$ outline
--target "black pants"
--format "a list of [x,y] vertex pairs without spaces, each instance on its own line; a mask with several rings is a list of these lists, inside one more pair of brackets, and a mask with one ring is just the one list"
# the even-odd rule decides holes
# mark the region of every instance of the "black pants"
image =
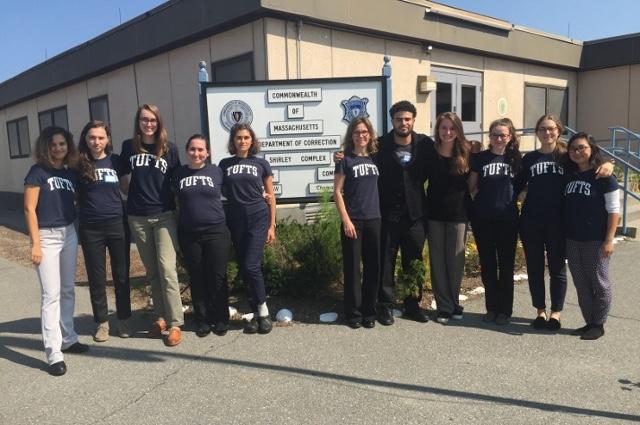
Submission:
[[520,232],[526,259],[529,287],[533,306],[538,309],[545,309],[545,282],[544,278],[545,264],[545,250],[547,255],[547,261],[550,278],[551,311],[562,311],[567,288],[567,282],[565,258],[565,241],[561,217],[556,220],[550,220],[546,222],[540,222],[527,218],[521,219]]
[[228,324],[229,320],[227,273],[227,266],[230,248],[230,235],[227,226],[223,223],[211,227],[203,231],[191,232],[179,227],[179,239],[184,258],[190,277],[192,302],[196,321],[213,325],[220,323]]
[[[412,261],[416,259],[422,261],[422,253],[426,236],[425,225],[422,218],[415,221],[403,217],[399,222],[394,222],[386,220],[382,220],[381,235],[382,263],[381,278],[381,284],[378,295],[378,300],[381,305],[388,308],[392,306],[395,300],[394,289],[394,274],[398,251],[400,250],[403,270],[408,270]],[[422,297],[422,286],[418,298],[408,297],[404,300],[404,308],[410,310],[414,310],[419,308],[419,303]]]
[[269,210],[265,208],[247,215],[239,211],[230,211],[227,217],[240,274],[247,287],[249,301],[252,312],[257,313],[259,305],[266,302],[266,292],[262,266],[263,255],[269,226]]
[[[381,220],[376,218],[371,220],[352,220],[357,234],[357,239],[348,238],[344,233],[344,227],[341,228],[341,236],[343,259],[344,285],[344,309],[347,319],[363,318],[367,320],[374,320],[376,313],[375,309],[380,275],[380,236]],[[361,259],[362,261],[362,279],[361,276]]]
[[472,221],[472,228],[479,255],[482,281],[485,288],[485,302],[487,312],[498,314],[502,313],[510,317],[512,315],[514,291],[514,283],[513,279],[515,256],[518,233],[518,226],[516,221],[509,221],[490,219],[474,219]]
[[91,303],[95,322],[100,323],[108,321],[108,311],[106,289],[106,250],[108,250],[111,262],[111,268],[115,292],[117,317],[122,320],[129,318],[131,314],[130,289],[128,277],[128,262],[126,258],[126,246],[125,227],[122,218],[117,218],[97,223],[81,223],[79,227],[79,236],[84,256],[86,269],[89,282]]

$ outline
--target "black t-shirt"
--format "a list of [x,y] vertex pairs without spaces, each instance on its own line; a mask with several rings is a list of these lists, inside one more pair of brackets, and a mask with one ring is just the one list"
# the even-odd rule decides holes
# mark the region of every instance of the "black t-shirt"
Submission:
[[370,157],[366,156],[345,155],[344,159],[335,165],[335,173],[343,174],[345,178],[343,190],[347,212],[351,220],[368,220],[381,218],[377,183],[379,174],[378,168]]
[[133,152],[132,140],[123,141],[121,158],[123,163],[123,174],[131,174],[127,204],[127,213],[134,216],[150,216],[175,209],[175,202],[170,183],[171,176],[174,170],[180,166],[180,161],[176,145],[169,141],[167,152],[159,159],[155,154],[155,145],[142,144],[142,153]]
[[520,190],[527,186],[527,193],[522,212],[523,219],[539,221],[556,220],[563,215],[563,193],[565,180],[563,166],[554,160],[552,154],[547,154],[534,151],[526,154],[523,158],[521,171],[518,175],[515,187]]
[[604,194],[619,189],[616,179],[613,175],[606,178],[596,179],[594,170],[589,170],[576,175],[565,185],[565,225],[567,238],[578,241],[603,241],[606,236],[608,214],[605,208]]
[[426,193],[427,205],[427,218],[431,220],[464,223],[468,222],[468,209],[470,202],[470,198],[467,181],[468,173],[461,175],[455,175],[451,174],[451,170],[452,158],[435,155],[429,161],[427,165],[427,171],[429,183]]
[[273,174],[269,163],[262,158],[251,156],[246,158],[234,157],[225,158],[220,161],[219,166],[222,169],[224,178],[224,194],[229,202],[230,211],[238,212],[242,212],[246,214],[251,214],[262,209],[268,210],[268,208],[263,196],[264,188],[263,179]]
[[107,220],[117,218],[123,216],[123,204],[119,188],[119,179],[122,175],[122,164],[118,155],[112,154],[104,158],[94,161],[95,171],[95,181],[85,181],[80,175],[78,178],[78,192],[79,218],[82,223],[97,223]]
[[471,171],[478,173],[478,191],[472,205],[472,213],[475,218],[483,219],[516,220],[518,215],[514,195],[514,176],[510,165],[506,163],[504,155],[497,155],[488,150],[471,155]]
[[221,191],[223,180],[222,170],[217,166],[207,163],[203,168],[195,170],[185,165],[175,171],[172,178],[172,184],[177,195],[180,207],[179,224],[185,229],[192,232],[202,231],[214,225],[226,222],[221,197]]
[[36,210],[36,214],[39,228],[48,228],[63,227],[72,223],[76,217],[76,212],[74,203],[76,182],[76,176],[75,171],[65,168],[60,169],[46,168],[38,164],[34,164],[30,169],[24,181],[25,185],[36,186],[40,188]]
[[412,143],[405,145],[401,145],[395,144],[394,157],[397,163],[401,165],[402,167],[406,167],[411,161],[412,157]]

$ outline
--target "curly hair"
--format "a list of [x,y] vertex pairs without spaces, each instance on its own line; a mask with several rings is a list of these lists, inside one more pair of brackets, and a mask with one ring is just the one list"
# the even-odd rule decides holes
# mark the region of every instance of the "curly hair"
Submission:
[[70,166],[74,166],[76,159],[76,150],[72,134],[66,129],[59,127],[52,126],[44,128],[36,140],[35,143],[33,156],[36,163],[47,168],[54,168],[54,164],[51,156],[50,149],[54,136],[59,135],[63,136],[67,144],[67,153],[63,161],[63,165]]

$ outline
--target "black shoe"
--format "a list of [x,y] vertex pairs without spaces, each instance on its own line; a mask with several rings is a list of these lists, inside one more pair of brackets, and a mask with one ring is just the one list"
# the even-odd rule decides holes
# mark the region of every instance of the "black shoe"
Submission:
[[551,331],[552,332],[557,332],[561,329],[561,325],[560,321],[554,318],[550,318],[547,322],[546,326],[547,330]]
[[455,307],[453,312],[451,315],[451,319],[458,320],[462,320],[463,318],[463,312],[464,308],[463,307],[458,305],[458,306]]
[[79,343],[81,342],[76,342],[70,346],[65,349],[60,350],[64,353],[69,353],[78,354],[86,352],[89,350],[89,346],[85,344]]
[[254,317],[245,325],[243,333],[248,334],[254,334],[258,333],[259,326],[258,325],[257,319]]
[[586,325],[580,328],[578,328],[572,331],[571,334],[573,336],[581,336],[591,328],[591,325],[587,324]]
[[210,334],[211,330],[209,325],[208,324],[203,322],[199,322],[196,326],[195,334],[199,337],[204,337]]
[[350,328],[354,329],[358,329],[362,327],[362,322],[361,318],[357,317],[358,318],[353,318],[347,319],[347,324]]
[[544,316],[538,316],[537,318],[533,320],[531,324],[533,328],[539,330],[546,329],[547,325],[547,322]]
[[227,332],[229,327],[227,323],[222,322],[218,322],[215,326],[211,326],[210,328],[213,332],[215,334],[219,336],[225,336]]
[[64,375],[67,371],[67,369],[66,365],[64,361],[59,361],[48,366],[47,370],[50,375],[55,376],[60,376]]
[[271,332],[272,328],[272,323],[269,317],[265,316],[266,317],[259,317],[258,320],[258,333],[263,334],[267,334]]
[[405,310],[404,315],[407,318],[414,321],[421,323],[425,323],[429,321],[429,319],[427,315],[419,308],[415,308],[413,309]]
[[595,340],[603,336],[605,332],[604,329],[603,325],[591,325],[589,329],[581,335],[580,339],[585,340]]
[[365,328],[370,329],[375,327],[375,320],[373,319],[364,319],[362,322],[362,326]]
[[449,321],[452,315],[446,312],[438,312],[437,315],[437,319],[436,317],[437,322],[443,324],[447,324]]
[[382,325],[387,326],[394,324],[394,319],[392,309],[391,309],[387,307],[380,307],[379,313],[377,319]]

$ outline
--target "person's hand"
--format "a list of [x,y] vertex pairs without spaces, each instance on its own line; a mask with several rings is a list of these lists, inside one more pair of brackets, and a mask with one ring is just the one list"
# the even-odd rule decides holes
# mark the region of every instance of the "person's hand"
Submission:
[[347,237],[351,239],[357,239],[357,234],[355,228],[353,224],[349,219],[348,221],[343,223],[344,232]]
[[43,255],[42,252],[40,245],[33,245],[31,251],[31,260],[33,264],[38,265],[41,263]]
[[614,168],[614,164],[610,162],[606,162],[600,166],[596,171],[596,179],[609,177],[613,174]]
[[263,192],[263,197],[267,205],[270,205],[273,199],[273,196],[265,192]]
[[343,160],[344,156],[344,152],[342,151],[338,151],[334,153],[333,157],[334,163],[339,163]]
[[273,224],[272,226],[270,226],[268,230],[266,244],[269,245],[273,243],[276,240],[275,227]]
[[470,140],[471,145],[470,149],[471,153],[477,153],[481,152],[483,147],[481,142],[477,140]]
[[613,253],[614,249],[614,245],[612,240],[606,240],[602,243],[601,247],[601,251],[602,255],[606,258],[610,257]]

